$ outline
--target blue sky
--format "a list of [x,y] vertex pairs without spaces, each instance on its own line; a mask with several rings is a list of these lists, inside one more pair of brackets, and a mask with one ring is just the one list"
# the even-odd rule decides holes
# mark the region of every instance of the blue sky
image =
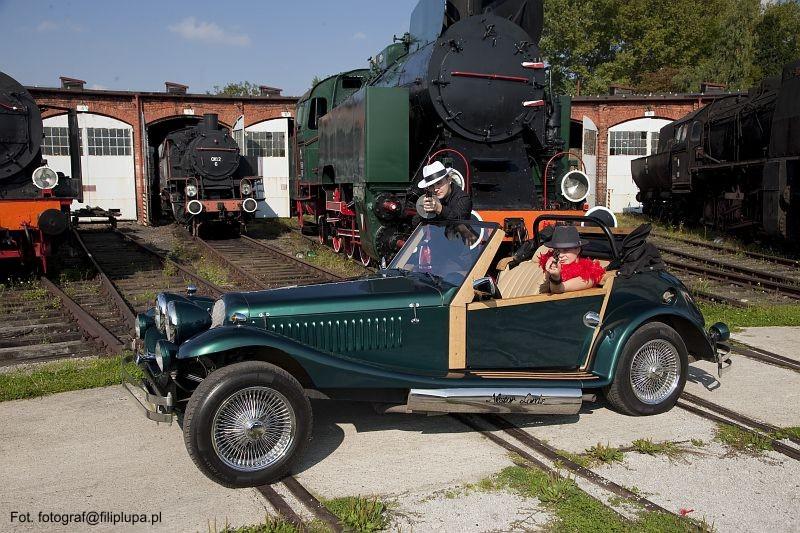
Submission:
[[409,18],[417,0],[350,0],[338,1],[310,0],[280,1],[270,0],[126,1],[54,0],[47,2],[32,0],[0,0],[0,50],[4,51],[0,69],[26,85],[57,86],[61,75],[87,80],[86,88],[125,90],[162,91],[164,80],[188,84],[190,92],[205,92],[214,86],[244,80],[284,88],[283,95],[300,95],[307,89],[313,77],[366,66],[368,58],[390,43],[393,34],[399,35],[408,30]]

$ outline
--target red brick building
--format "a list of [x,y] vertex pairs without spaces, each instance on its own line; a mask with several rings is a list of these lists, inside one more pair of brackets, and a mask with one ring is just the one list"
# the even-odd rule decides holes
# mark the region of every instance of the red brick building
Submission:
[[[91,163],[85,172],[91,181],[93,174],[105,172],[108,176],[103,183],[84,185],[85,194],[96,192],[104,183],[130,186],[131,194],[135,194],[135,210],[131,199],[131,207],[123,216],[148,224],[150,213],[149,203],[148,170],[152,162],[149,155],[168,133],[198,121],[204,113],[217,113],[221,123],[230,128],[239,122],[240,127],[246,128],[267,121],[281,119],[285,122],[293,118],[297,97],[280,96],[280,89],[266,86],[262,87],[262,96],[238,97],[186,93],[186,86],[170,82],[166,84],[166,92],[150,92],[91,90],[84,89],[82,81],[62,77],[62,88],[27,87],[39,105],[78,109],[79,119],[89,126],[81,130],[81,135],[95,135],[97,150],[92,144],[88,146],[88,158],[105,148],[102,171],[97,163]],[[48,132],[54,135],[58,143],[58,127],[62,125],[55,118],[65,112],[51,109],[43,112],[46,130],[46,146]],[[113,191],[107,191],[98,197],[94,204],[112,203]],[[65,154],[50,146],[44,156],[56,160]],[[132,176],[135,184],[129,184]]]
[[630,159],[651,154],[658,142],[658,131],[663,125],[705,105],[720,95],[720,91],[713,91],[689,94],[643,95],[629,94],[617,94],[594,96],[578,96],[573,98],[571,116],[573,122],[572,135],[580,133],[582,141],[580,145],[590,179],[595,181],[595,189],[590,197],[598,205],[605,205],[616,211],[621,211],[635,203],[635,187],[630,176]]

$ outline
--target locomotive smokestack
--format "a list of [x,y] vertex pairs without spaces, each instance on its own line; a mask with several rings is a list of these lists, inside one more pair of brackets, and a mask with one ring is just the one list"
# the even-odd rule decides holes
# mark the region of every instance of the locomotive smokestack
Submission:
[[208,113],[203,115],[203,119],[202,121],[204,129],[212,131],[218,129],[218,115],[213,113]]

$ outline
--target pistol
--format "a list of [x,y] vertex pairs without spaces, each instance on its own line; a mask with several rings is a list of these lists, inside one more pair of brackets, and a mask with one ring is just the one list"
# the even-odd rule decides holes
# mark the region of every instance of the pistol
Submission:
[[557,249],[553,249],[553,253],[552,256],[554,263],[552,264],[558,264],[560,256],[560,251]]

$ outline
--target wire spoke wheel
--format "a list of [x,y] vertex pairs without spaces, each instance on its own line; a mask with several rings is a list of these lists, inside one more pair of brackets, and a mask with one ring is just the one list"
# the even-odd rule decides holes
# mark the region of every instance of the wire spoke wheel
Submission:
[[212,445],[219,459],[232,469],[243,472],[251,472],[268,468],[282,459],[292,447],[297,428],[297,418],[290,402],[283,394],[271,388],[260,386],[255,386],[236,391],[221,404],[214,415],[211,429]]
[[642,402],[649,405],[656,405],[661,403],[671,396],[680,383],[681,373],[681,359],[677,349],[672,343],[665,339],[653,339],[643,344],[634,355],[630,364],[630,383],[635,396]]

